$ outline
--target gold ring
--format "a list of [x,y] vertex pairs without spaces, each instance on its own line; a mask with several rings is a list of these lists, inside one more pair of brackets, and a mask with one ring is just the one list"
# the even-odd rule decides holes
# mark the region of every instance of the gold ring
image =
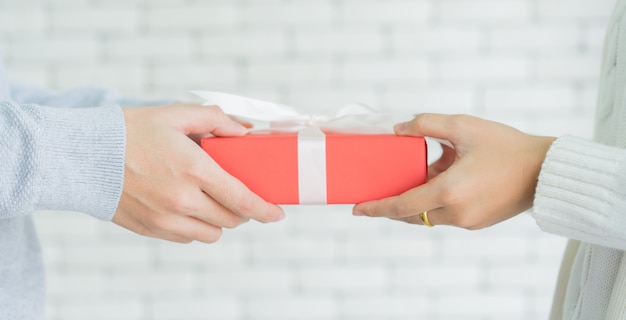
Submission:
[[434,226],[429,220],[428,216],[428,212],[426,211],[419,213],[420,220],[421,219],[423,223],[423,225],[424,225],[428,227],[432,227]]

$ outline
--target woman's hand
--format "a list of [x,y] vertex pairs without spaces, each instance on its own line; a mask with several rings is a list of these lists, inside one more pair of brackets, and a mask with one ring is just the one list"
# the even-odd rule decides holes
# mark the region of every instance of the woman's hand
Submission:
[[454,148],[443,145],[442,157],[428,168],[429,182],[397,196],[358,204],[353,209],[353,215],[385,217],[410,223],[423,224],[419,214],[427,210],[430,222],[434,225],[451,225],[473,230],[487,227],[517,215],[532,206],[538,175],[548,149],[555,138],[528,135],[506,125],[466,115],[420,114],[410,122],[397,124],[394,129],[398,135],[427,136],[450,141]]

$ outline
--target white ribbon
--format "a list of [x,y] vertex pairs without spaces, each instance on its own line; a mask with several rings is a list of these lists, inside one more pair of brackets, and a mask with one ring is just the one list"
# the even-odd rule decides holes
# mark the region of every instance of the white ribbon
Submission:
[[326,132],[365,134],[376,134],[393,133],[393,120],[390,114],[383,114],[362,103],[355,103],[339,108],[335,113],[323,115],[315,115],[301,114],[293,108],[288,106],[220,92],[202,91],[192,91],[192,93],[204,99],[204,105],[217,105],[227,114],[242,118],[269,123],[271,130],[296,132],[307,127],[317,127]]
[[325,135],[318,127],[310,127],[302,129],[298,133],[298,178],[299,204],[327,204],[327,198],[326,163],[326,152]]
[[239,117],[269,123],[272,130],[298,132],[298,172],[299,204],[327,204],[326,165],[326,144],[324,131],[342,133],[367,134],[376,134],[393,133],[390,115],[377,113],[371,108],[363,104],[358,103],[345,106],[333,114],[325,115],[302,115],[289,106],[218,92],[202,91],[191,91],[205,100],[205,105],[218,105],[225,113]]

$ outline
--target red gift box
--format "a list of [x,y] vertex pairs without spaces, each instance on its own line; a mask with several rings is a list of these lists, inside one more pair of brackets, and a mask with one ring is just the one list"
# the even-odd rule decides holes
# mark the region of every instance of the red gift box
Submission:
[[[427,181],[427,151],[425,139],[421,137],[398,136],[391,134],[351,134],[325,133],[325,185],[326,204],[351,204],[398,195]],[[299,151],[298,133],[251,134],[240,137],[212,137],[202,139],[201,146],[223,169],[241,181],[251,190],[267,201],[276,204],[301,204],[299,185]],[[300,168],[305,171],[309,168]]]

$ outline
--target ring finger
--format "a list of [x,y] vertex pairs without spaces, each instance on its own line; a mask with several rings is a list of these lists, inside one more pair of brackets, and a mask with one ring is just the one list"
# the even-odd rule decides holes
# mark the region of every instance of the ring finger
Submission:
[[[435,209],[429,210],[416,213],[410,216],[402,218],[392,218],[393,220],[402,221],[409,223],[414,224],[426,225],[425,222],[429,222],[433,226],[446,224],[442,216],[445,210],[442,208],[437,208]],[[422,218],[422,214],[425,216]]]

